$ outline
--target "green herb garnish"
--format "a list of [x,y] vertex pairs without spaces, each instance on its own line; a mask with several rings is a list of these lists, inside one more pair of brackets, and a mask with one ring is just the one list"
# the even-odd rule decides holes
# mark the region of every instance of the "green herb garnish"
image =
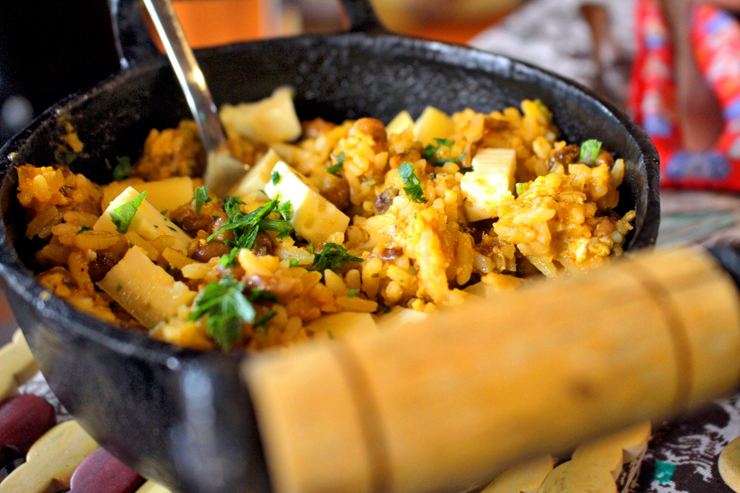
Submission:
[[193,199],[195,202],[195,207],[196,215],[200,216],[200,213],[203,205],[212,201],[212,198],[208,194],[208,188],[204,185],[205,186],[196,188],[195,193]]
[[261,317],[254,323],[254,327],[263,327],[266,332],[267,328],[266,325],[269,320],[270,320],[277,315],[277,311],[270,311],[265,315]]
[[272,173],[271,177],[271,181],[273,185],[276,185],[280,183],[281,177],[280,173],[276,170],[275,169]]
[[122,157],[116,157],[117,163],[116,167],[113,170],[113,179],[116,181],[120,181],[127,178],[132,170],[131,162],[129,157],[126,156]]
[[344,163],[346,158],[344,152],[340,152],[339,155],[334,155],[335,161],[337,163],[326,168],[327,173],[331,174],[337,177],[342,178],[342,176],[338,173],[344,171]]
[[314,256],[314,266],[311,270],[317,270],[322,272],[326,269],[330,269],[334,270],[341,269],[342,265],[342,261],[359,262],[363,262],[362,258],[349,255],[346,249],[342,246],[335,243],[327,243],[322,250],[321,253]]
[[358,289],[350,289],[348,293],[348,295],[350,298],[354,297],[358,294],[360,290]]
[[118,284],[116,288],[116,290],[117,292],[122,290],[122,285],[120,284]]
[[144,191],[136,197],[113,210],[110,215],[111,219],[119,233],[126,233],[138,209],[143,202],[148,192]]
[[415,169],[413,165],[405,161],[398,169],[399,176],[403,179],[405,193],[413,200],[420,203],[424,203],[428,201],[423,195],[424,193],[419,179],[415,174]]
[[248,297],[249,302],[268,301],[277,303],[281,303],[276,296],[271,292],[256,288],[253,288]]
[[529,183],[516,183],[516,192],[517,196],[520,196],[527,191],[529,187]]
[[427,162],[433,166],[438,167],[450,162],[458,164],[464,159],[465,153],[461,153],[459,157],[455,159],[436,159],[436,152],[442,147],[450,147],[455,144],[453,140],[447,139],[434,138],[437,144],[429,144],[422,150],[422,156]]
[[[278,232],[278,238],[287,237],[293,229],[292,225],[288,219],[271,219],[266,216],[276,211],[284,216],[289,212],[290,206],[280,209],[278,197],[249,213],[244,213],[239,206],[245,204],[238,197],[230,197],[224,202],[224,209],[227,213],[229,219],[227,223],[207,238],[208,242],[225,231],[232,230],[236,239],[225,242],[236,249],[247,248],[251,249],[260,230],[274,231]],[[233,250],[230,254],[221,258],[220,264],[227,267],[233,266],[236,254]]]
[[579,161],[588,165],[592,165],[596,160],[598,156],[601,149],[602,144],[600,141],[593,139],[583,142],[581,146],[580,157]]
[[93,229],[89,227],[83,225],[80,229],[76,234],[77,235],[81,234],[86,231],[90,231]]
[[223,350],[229,350],[233,344],[242,338],[241,323],[253,323],[255,315],[254,309],[249,301],[244,296],[242,292],[244,288],[243,284],[236,282],[232,276],[226,276],[217,283],[209,283],[194,301],[197,309],[187,320],[193,321],[203,316],[207,317],[207,332]]

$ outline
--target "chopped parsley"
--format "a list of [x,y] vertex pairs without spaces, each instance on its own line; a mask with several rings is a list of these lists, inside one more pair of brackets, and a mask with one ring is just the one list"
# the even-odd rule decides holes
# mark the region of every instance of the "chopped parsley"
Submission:
[[602,144],[600,141],[593,139],[586,141],[582,143],[580,153],[580,157],[579,161],[585,164],[590,165],[594,164],[598,156],[601,149]]
[[278,238],[287,237],[293,229],[292,225],[288,219],[271,219],[266,216],[276,211],[285,217],[290,211],[289,201],[279,207],[279,199],[276,198],[248,214],[239,209],[245,203],[236,197],[232,197],[225,200],[224,207],[229,219],[227,223],[207,238],[207,242],[225,231],[232,230],[235,236],[235,240],[229,240],[225,243],[234,248],[227,256],[222,257],[219,263],[226,267],[233,266],[239,249],[244,248],[251,249],[255,242],[257,235],[260,230],[274,231],[278,232]]
[[255,328],[260,326],[267,330],[267,326],[266,325],[271,319],[277,315],[277,311],[270,311],[265,315],[261,317],[257,320],[255,321],[254,326]]
[[295,267],[299,265],[299,263],[298,259],[294,258],[291,258],[289,262],[289,267]]
[[118,284],[116,288],[116,290],[117,292],[122,290],[122,285],[120,284]]
[[253,288],[248,297],[248,300],[251,302],[268,301],[277,303],[281,303],[276,296],[271,292],[256,288]]
[[517,196],[520,196],[527,191],[529,187],[529,183],[516,183],[516,192]]
[[119,233],[126,233],[136,213],[143,202],[148,192],[144,191],[136,197],[113,210],[110,215],[111,219]]
[[391,313],[392,309],[391,307],[387,307],[385,311],[382,313],[386,314]]
[[471,167],[461,167],[459,170],[461,173],[466,174],[466,173],[474,171],[475,170]]
[[405,161],[398,169],[399,176],[403,179],[404,189],[405,193],[413,200],[420,203],[424,203],[428,201],[424,196],[424,192],[421,186],[419,178],[415,174],[415,169],[413,165]]
[[346,159],[344,152],[340,152],[339,155],[334,155],[335,161],[336,163],[326,168],[326,172],[342,179],[342,176],[338,173],[344,171],[344,163]]
[[205,186],[196,188],[194,197],[192,198],[195,202],[195,209],[196,215],[200,216],[201,210],[204,204],[212,201],[212,198],[208,194],[208,188],[204,185]]
[[429,144],[422,150],[422,157],[434,167],[440,167],[447,163],[451,163],[460,164],[464,158],[465,152],[461,153],[459,157],[454,159],[437,159],[436,156],[437,151],[442,147],[450,147],[454,144],[454,140],[435,138],[434,139],[438,144]]
[[274,170],[271,175],[271,179],[272,185],[277,185],[281,182],[281,177],[280,173],[276,170]]
[[93,229],[91,228],[83,225],[80,229],[76,234],[77,235],[81,234],[86,231],[90,231]]
[[241,323],[254,323],[255,313],[254,308],[242,293],[244,285],[234,280],[233,276],[226,276],[217,283],[209,283],[195,300],[196,311],[191,314],[188,320],[193,321],[203,316],[207,316],[207,332],[223,350],[227,350],[242,338]]
[[358,289],[351,289],[350,291],[349,289],[348,295],[350,298],[354,297],[358,294],[360,290]]
[[311,270],[317,270],[322,272],[326,269],[330,269],[334,270],[341,269],[343,261],[358,262],[363,262],[362,258],[349,255],[346,249],[342,246],[335,243],[326,243],[320,254],[315,254],[314,259],[314,266]]
[[113,179],[116,181],[120,181],[126,179],[132,171],[132,167],[131,162],[129,157],[125,156],[123,157],[116,157],[117,163],[116,167],[113,170]]

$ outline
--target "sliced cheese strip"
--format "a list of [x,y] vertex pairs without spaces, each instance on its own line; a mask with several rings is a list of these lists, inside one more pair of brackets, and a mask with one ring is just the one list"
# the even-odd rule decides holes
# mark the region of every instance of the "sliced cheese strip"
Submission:
[[450,137],[454,130],[454,125],[451,117],[440,110],[431,106],[427,106],[415,123],[414,132],[416,140],[421,142],[424,146],[434,143],[434,138],[445,139]]
[[481,149],[472,160],[473,171],[465,174],[461,180],[461,188],[465,197],[464,205],[467,218],[470,222],[493,218],[496,206],[503,200],[514,198],[513,193],[515,183],[516,161],[515,151],[511,149],[491,149]]
[[281,161],[281,157],[276,151],[271,148],[229,192],[229,196],[236,196],[240,197],[247,202],[260,199],[269,200],[263,192],[266,186],[271,180],[272,171],[276,164]]
[[31,448],[27,455],[27,462],[16,469],[0,484],[0,493],[46,493],[50,491],[58,491],[69,488],[72,475],[81,462],[97,448],[98,444],[74,421],[68,421],[53,428],[43,435]]
[[482,493],[520,493],[537,491],[542,485],[545,479],[553,469],[554,460],[552,456],[548,454],[537,458],[508,470],[495,479],[491,484],[484,489]]
[[285,142],[294,140],[301,136],[302,129],[293,102],[293,89],[288,87],[281,87],[276,89],[270,97],[251,103],[242,103],[238,105],[223,105],[220,111],[220,117],[225,126],[230,126],[239,133],[259,142]]
[[[161,235],[173,236],[176,241],[172,248],[176,249],[182,253],[186,253],[191,237],[171,221],[164,216],[145,199],[140,205],[129,226],[128,230],[137,233],[145,240],[149,241]],[[114,232],[118,230],[111,219],[111,212],[125,203],[135,199],[140,193],[130,186],[114,199],[98,220],[93,227],[93,231],[105,231]]]
[[386,127],[387,136],[390,136],[391,134],[400,133],[406,130],[410,127],[413,129],[415,128],[415,124],[413,119],[408,111],[404,110],[394,117],[391,121]]
[[140,193],[147,191],[146,201],[159,211],[173,211],[178,207],[191,201],[194,194],[193,180],[189,177],[174,177],[172,178],[150,182],[134,179],[124,180],[120,182],[113,182],[103,188],[103,198],[102,202],[103,208],[107,208],[111,202],[130,186]]
[[146,327],[150,328],[161,322],[165,322],[175,316],[181,306],[189,306],[194,300],[196,293],[188,289],[187,285],[175,279],[162,268],[152,262],[142,248],[133,245],[127,252],[121,261],[113,267],[97,285],[124,308],[132,316]]
[[290,201],[292,216],[291,222],[295,230],[299,235],[317,245],[322,241],[326,240],[333,234],[339,232],[344,233],[349,225],[349,217],[317,192],[311,188],[306,178],[293,168],[281,161],[276,164],[273,169],[276,179],[269,182],[265,188],[265,192],[270,199],[280,198],[281,203]]
[[0,402],[17,392],[17,387],[27,381],[38,371],[38,367],[21,331],[18,329],[14,334],[11,342],[0,349]]

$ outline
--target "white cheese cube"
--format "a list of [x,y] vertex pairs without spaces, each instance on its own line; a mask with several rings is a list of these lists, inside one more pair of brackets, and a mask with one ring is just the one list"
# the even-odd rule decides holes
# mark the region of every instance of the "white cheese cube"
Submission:
[[461,188],[465,197],[465,208],[468,221],[473,222],[494,217],[494,209],[500,202],[514,197],[513,192],[515,184],[516,158],[515,150],[510,149],[481,149],[472,160],[473,171],[465,174],[461,181]]
[[150,328],[158,323],[166,321],[176,316],[180,306],[189,306],[194,300],[196,293],[190,290],[184,283],[177,281],[161,267],[153,263],[142,248],[133,245],[127,252],[121,261],[113,267],[97,285],[124,308],[128,313],[145,326]]
[[220,111],[220,117],[225,126],[230,126],[239,133],[259,142],[283,142],[295,140],[301,135],[302,129],[293,104],[293,89],[288,87],[281,87],[276,89],[270,97],[251,103],[242,103],[238,105],[224,105]]
[[271,180],[271,175],[274,167],[281,159],[280,155],[271,148],[249,171],[241,180],[241,181],[230,190],[229,195],[240,197],[248,203],[254,200],[264,199],[268,200],[266,195],[262,192]]
[[345,232],[349,224],[349,217],[318,193],[310,187],[307,179],[296,170],[281,161],[274,166],[273,170],[279,177],[277,183],[269,182],[265,187],[265,192],[270,199],[280,197],[280,203],[290,201],[293,216],[291,221],[296,232],[304,238],[311,241],[316,247],[320,241],[325,241],[331,235],[338,232]]
[[399,113],[386,127],[386,132],[388,136],[395,133],[400,133],[406,130],[410,127],[413,129],[415,124],[414,121],[408,111],[404,110]]
[[434,138],[445,139],[450,137],[454,130],[454,126],[452,118],[440,110],[431,106],[427,106],[416,122],[414,130],[416,140],[421,142],[424,146],[434,143]]
[[[132,231],[138,234],[145,240],[149,241],[161,235],[173,236],[176,240],[172,248],[182,253],[186,253],[191,237],[163,215],[145,199],[141,204],[130,223],[128,231]],[[117,228],[111,219],[111,212],[125,203],[134,199],[140,194],[135,188],[129,187],[113,200],[92,228],[96,231],[116,232]]]
[[305,327],[306,332],[318,339],[323,339],[327,338],[332,339],[340,337],[350,333],[374,332],[378,329],[371,314],[367,313],[347,312],[339,312],[339,313],[324,315],[309,324]]
[[120,182],[113,182],[104,187],[103,201],[102,203],[103,207],[108,207],[109,203],[129,186],[133,188],[140,193],[147,191],[146,201],[159,211],[173,211],[178,207],[191,201],[194,194],[193,183],[191,177],[174,177],[171,178],[149,182],[128,179]]

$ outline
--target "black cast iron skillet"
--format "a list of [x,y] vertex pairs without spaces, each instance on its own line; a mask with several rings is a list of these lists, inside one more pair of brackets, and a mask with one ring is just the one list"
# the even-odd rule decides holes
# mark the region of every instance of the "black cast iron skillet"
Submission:
[[[141,11],[135,0],[112,0],[123,70],[87,92],[72,96],[54,105],[5,146],[0,157],[1,172],[0,269],[11,306],[45,377],[61,402],[96,440],[140,473],[178,491],[270,491],[250,397],[238,378],[238,367],[243,355],[199,352],[181,349],[110,325],[77,310],[42,289],[27,266],[33,246],[25,237],[24,213],[16,199],[17,175],[12,168],[28,162],[40,166],[52,163],[62,118],[72,122],[85,145],[84,155],[69,166],[102,184],[112,179],[109,163],[117,156],[129,156],[135,161],[150,128],[175,127],[180,119],[189,117],[187,106],[166,59],[156,52],[141,23]],[[349,32],[244,43],[196,52],[217,104],[249,101],[268,96],[275,87],[288,84],[296,88],[296,107],[301,120],[320,116],[336,122],[371,115],[387,122],[402,108],[418,115],[429,104],[451,113],[468,107],[485,112],[517,105],[525,98],[539,98],[551,108],[566,140],[576,142],[595,137],[627,163],[619,213],[635,208],[638,217],[626,248],[632,251],[654,245],[659,223],[658,156],[647,136],[621,111],[575,83],[509,58],[468,48],[390,34],[382,28],[366,0],[344,0],[351,27]]]

